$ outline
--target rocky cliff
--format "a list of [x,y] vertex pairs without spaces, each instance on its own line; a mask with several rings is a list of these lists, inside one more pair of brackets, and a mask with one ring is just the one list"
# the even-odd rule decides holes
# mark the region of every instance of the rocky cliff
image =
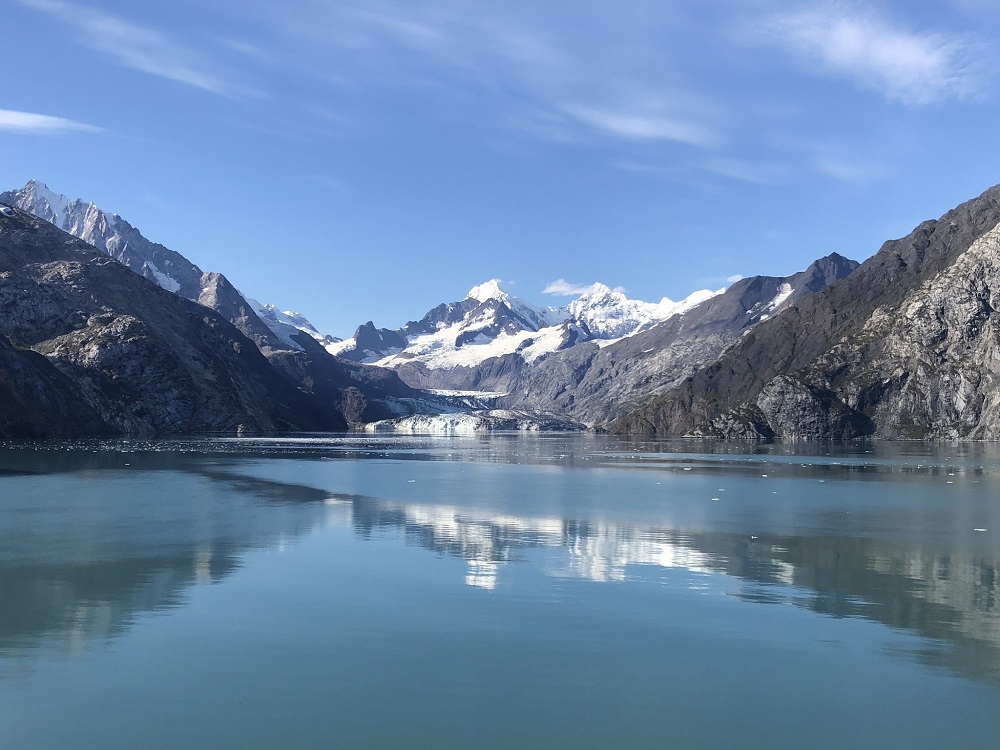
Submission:
[[666,390],[710,362],[752,328],[809,295],[852,273],[859,264],[835,253],[813,262],[806,270],[786,277],[759,276],[740,280],[727,289],[646,328],[617,340],[593,340],[590,332],[585,330],[580,341],[571,338],[577,326],[587,327],[586,321],[565,323],[561,332],[564,343],[539,358],[526,357],[534,342],[526,338],[522,350],[469,365],[434,370],[418,360],[395,365],[402,378],[413,385],[434,388],[472,389],[506,393],[497,403],[500,407],[561,415],[595,426],[621,416],[651,397]]
[[1000,217],[1000,185],[944,215],[940,220],[925,222],[904,238],[886,243],[879,252],[847,278],[803,300],[753,329],[719,358],[661,396],[616,422],[616,432],[655,435],[710,434],[734,437],[849,438],[867,435],[890,438],[959,437],[1000,438],[996,406],[996,284],[996,230]]
[[219,314],[167,291],[34,215],[5,207],[0,212],[0,380],[6,383],[0,428],[5,436],[26,435],[45,436],[107,432],[122,434],[173,434],[211,431],[234,432],[298,429],[344,429],[347,423],[337,409],[307,395],[269,364],[254,344]]

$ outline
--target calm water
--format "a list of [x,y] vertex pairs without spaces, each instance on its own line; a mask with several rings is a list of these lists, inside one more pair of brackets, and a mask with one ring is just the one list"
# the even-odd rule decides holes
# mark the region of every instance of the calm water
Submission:
[[474,439],[320,439],[0,446],[0,748],[665,748],[997,748],[1000,729],[1000,448],[983,446],[763,447],[685,442],[638,446],[593,436]]

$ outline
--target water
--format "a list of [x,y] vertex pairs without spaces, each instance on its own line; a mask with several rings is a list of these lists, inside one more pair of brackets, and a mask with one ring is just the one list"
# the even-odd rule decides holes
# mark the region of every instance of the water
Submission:
[[846,448],[731,445],[696,442],[630,444],[596,436],[494,436],[471,439],[334,438],[11,445],[0,448],[0,748],[391,748],[630,747],[995,748],[1000,731],[1000,448],[980,445],[941,447],[911,444]]

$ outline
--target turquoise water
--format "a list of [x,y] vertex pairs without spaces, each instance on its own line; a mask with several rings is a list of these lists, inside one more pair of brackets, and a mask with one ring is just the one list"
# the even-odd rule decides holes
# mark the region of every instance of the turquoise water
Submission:
[[995,748],[1000,734],[1000,450],[990,446],[759,446],[688,442],[632,444],[598,436],[493,437],[408,439],[343,438],[46,444],[0,446],[0,748],[394,748],[628,747]]

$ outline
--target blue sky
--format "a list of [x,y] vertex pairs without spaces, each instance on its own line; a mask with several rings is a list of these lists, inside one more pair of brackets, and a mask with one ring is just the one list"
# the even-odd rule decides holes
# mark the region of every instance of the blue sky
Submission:
[[566,299],[541,293],[558,278],[577,285],[600,281],[648,301],[723,286],[734,274],[790,274],[832,250],[862,260],[890,240],[1000,181],[1000,147],[997,140],[1000,3],[977,0],[850,2],[767,0],[462,2],[458,0],[177,0],[167,3],[0,0],[6,34],[0,54],[5,74],[0,94],[0,188],[19,187],[32,177],[71,197],[84,197],[128,219],[150,238],[183,253],[206,270],[222,271],[248,295],[305,313],[320,329],[343,337],[367,319],[392,328],[494,276],[529,300],[559,304]]

